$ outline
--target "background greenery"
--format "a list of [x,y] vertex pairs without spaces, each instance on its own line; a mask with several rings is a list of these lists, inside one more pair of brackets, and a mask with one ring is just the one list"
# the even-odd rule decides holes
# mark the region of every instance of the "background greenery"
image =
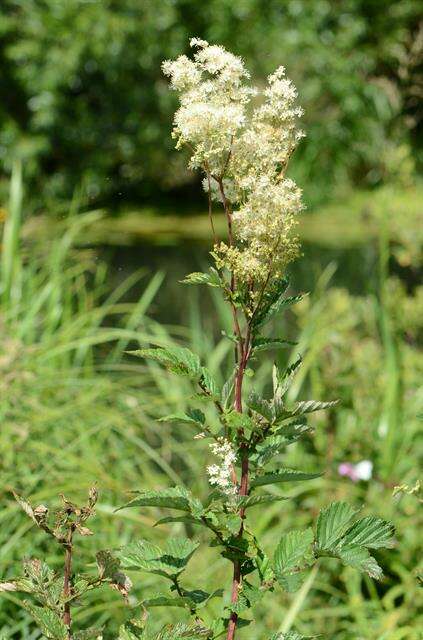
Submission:
[[[341,403],[328,415],[315,415],[315,437],[292,448],[287,464],[328,468],[324,477],[300,489],[287,486],[291,500],[270,507],[254,525],[271,551],[282,531],[311,523],[321,506],[334,499],[346,499],[396,523],[398,547],[378,557],[386,576],[380,585],[330,563],[312,574],[298,597],[279,593],[256,612],[257,625],[244,636],[258,638],[295,626],[303,633],[322,633],[335,640],[421,640],[421,494],[392,496],[394,485],[416,483],[422,463],[423,361],[421,350],[423,305],[421,184],[415,175],[421,163],[418,112],[420,34],[417,1],[221,0],[104,1],[4,0],[0,25],[0,57],[3,71],[0,113],[0,153],[2,158],[0,292],[0,580],[14,574],[23,555],[42,555],[55,567],[62,560],[33,529],[9,495],[12,487],[39,502],[54,502],[61,491],[76,502],[95,481],[100,491],[94,538],[82,541],[80,562],[92,561],[97,547],[113,547],[138,537],[163,538],[181,532],[179,524],[150,530],[160,512],[112,512],[131,489],[185,484],[201,497],[206,490],[207,447],[192,439],[190,427],[158,426],[155,418],[183,410],[190,387],[150,364],[131,361],[124,353],[127,347],[153,340],[186,345],[198,352],[217,377],[223,380],[232,344],[218,332],[231,321],[219,298],[177,284],[184,274],[205,265],[208,249],[203,197],[194,176],[184,170],[184,159],[173,151],[169,133],[175,101],[160,75],[160,61],[185,51],[191,34],[223,43],[244,56],[259,82],[276,66],[283,63],[300,90],[308,137],[296,155],[293,169],[310,206],[299,225],[305,256],[292,267],[292,289],[312,291],[308,299],[280,322],[277,332],[299,342],[290,353],[273,354],[284,362],[302,352],[305,363],[291,397],[341,398]],[[120,622],[131,615],[116,593],[106,592],[78,615],[82,625],[106,623],[110,640]],[[0,638],[36,639],[38,635],[13,593],[0,598]],[[227,563],[208,548],[192,560],[195,573],[204,577],[204,586],[227,584]],[[338,464],[370,459],[375,467],[371,481],[356,483],[338,475]],[[136,597],[157,591],[157,581],[145,575],[135,586]],[[251,383],[261,388],[272,364],[271,357],[261,363]],[[176,614],[161,610],[160,623]]]
[[182,156],[170,153],[172,143],[169,132],[176,101],[160,72],[161,61],[187,51],[189,38],[194,34],[219,43],[244,56],[258,82],[282,63],[299,88],[306,114],[304,124],[308,136],[296,155],[294,172],[305,189],[307,201],[314,203],[333,195],[345,182],[372,187],[394,176],[407,179],[419,157],[415,153],[418,145],[422,36],[419,26],[421,7],[420,0],[210,0],[206,3],[190,0],[4,0],[0,29],[0,60],[3,68],[0,139],[0,155],[8,168],[16,156],[25,159],[27,177],[33,190],[32,199],[41,206],[47,197],[70,197],[81,182],[87,198],[103,202],[139,202],[139,197],[157,200],[158,195],[180,195],[185,202],[192,180]]

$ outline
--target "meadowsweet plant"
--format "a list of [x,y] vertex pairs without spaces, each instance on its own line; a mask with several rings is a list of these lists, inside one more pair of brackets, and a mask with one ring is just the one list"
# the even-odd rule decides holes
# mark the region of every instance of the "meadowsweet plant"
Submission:
[[[93,512],[96,496],[91,492],[87,506],[78,508],[66,501],[50,525],[47,509],[18,500],[34,522],[64,548],[64,572],[59,577],[38,561],[27,561],[23,578],[2,585],[2,589],[29,591],[39,604],[25,604],[47,638],[55,639],[100,637],[101,630],[73,631],[71,605],[105,581],[126,594],[130,586],[126,571],[154,573],[162,584],[155,595],[141,597],[131,621],[119,628],[119,640],[188,640],[244,637],[255,638],[254,629],[242,629],[254,623],[251,610],[278,588],[292,593],[300,587],[310,569],[321,557],[332,557],[379,580],[383,572],[370,550],[393,546],[393,525],[375,516],[359,517],[356,509],[344,502],[334,502],[320,512],[315,526],[289,531],[282,529],[276,546],[269,555],[253,531],[250,512],[280,500],[281,522],[285,497],[265,489],[270,485],[318,479],[322,472],[287,468],[282,461],[287,447],[312,434],[307,414],[334,406],[335,402],[307,400],[290,404],[286,393],[302,362],[300,357],[283,369],[274,364],[269,396],[263,397],[254,391],[254,363],[289,345],[283,336],[270,337],[265,326],[304,296],[288,294],[287,266],[299,255],[299,242],[294,229],[302,209],[301,190],[287,175],[288,163],[303,133],[297,126],[303,110],[297,105],[297,92],[282,66],[271,75],[263,92],[249,84],[249,75],[242,60],[221,47],[193,38],[193,59],[184,56],[163,63],[163,70],[180,99],[173,130],[177,148],[190,151],[189,167],[201,172],[209,206],[213,264],[206,273],[190,273],[183,282],[217,288],[232,311],[233,332],[226,337],[234,343],[233,371],[222,388],[194,353],[183,347],[154,345],[141,348],[133,355],[152,359],[176,375],[188,378],[196,391],[186,412],[163,417],[163,421],[191,426],[197,445],[208,449],[209,462],[203,472],[209,495],[201,500],[182,485],[153,491],[141,488],[123,508],[156,508],[170,511],[155,524],[183,523],[190,530],[203,529],[212,548],[228,562],[227,583],[223,589],[202,583],[201,576],[184,576],[193,555],[198,552],[200,541],[185,537],[170,537],[162,547],[143,538],[118,549],[97,554],[98,573],[93,577],[73,575],[72,562],[75,535],[87,535],[85,521]],[[149,609],[168,608],[175,622],[164,626],[159,632],[152,632],[148,621]],[[227,217],[227,235],[217,238],[213,217],[218,209]],[[300,640],[304,637],[294,631],[274,634],[256,640]],[[219,616],[212,616],[208,604],[212,599],[221,601]],[[204,405],[212,405],[216,419],[207,420]]]
[[[301,299],[302,295],[288,296],[287,265],[299,255],[299,243],[294,229],[302,209],[301,190],[287,175],[288,163],[303,133],[297,126],[303,110],[297,105],[297,91],[281,66],[270,76],[263,92],[249,84],[249,75],[242,60],[225,49],[195,38],[190,42],[194,50],[193,59],[184,56],[163,63],[163,70],[181,101],[175,116],[173,134],[178,149],[187,148],[190,154],[189,167],[202,172],[204,189],[208,196],[214,263],[206,273],[191,273],[183,282],[218,288],[232,311],[234,354],[233,371],[222,389],[194,353],[185,348],[157,346],[138,350],[135,355],[157,361],[173,373],[190,379],[198,390],[191,407],[186,413],[168,416],[163,420],[192,425],[197,440],[209,447],[210,463],[205,470],[211,491],[204,503],[181,486],[158,491],[140,491],[126,507],[158,507],[180,512],[161,519],[158,524],[180,522],[208,529],[211,544],[228,562],[228,599],[222,591],[206,591],[207,585],[199,584],[195,590],[188,590],[181,576],[200,543],[187,539],[171,539],[163,550],[147,541],[134,542],[118,554],[124,569],[139,569],[159,574],[168,581],[170,589],[145,601],[143,606],[181,607],[192,620],[184,626],[167,627],[166,637],[236,638],[238,630],[252,622],[249,610],[279,587],[291,593],[300,587],[309,569],[320,557],[330,556],[379,580],[383,572],[369,550],[393,545],[393,525],[375,516],[358,518],[356,509],[344,502],[334,502],[320,512],[316,525],[305,530],[283,531],[271,557],[267,556],[249,523],[249,511],[277,501],[285,500],[277,494],[265,492],[268,485],[312,480],[322,473],[288,468],[281,461],[286,448],[309,434],[308,413],[332,407],[335,403],[310,400],[290,404],[286,398],[288,388],[301,363],[301,357],[284,369],[273,366],[272,394],[267,398],[245,390],[245,379],[259,358],[288,345],[282,336],[270,337],[264,333],[267,323]],[[213,217],[217,208],[224,212],[227,222],[227,237],[217,238]],[[223,598],[221,617],[210,621],[206,605],[211,598]],[[209,424],[201,407],[205,402],[214,404],[219,427]],[[301,636],[292,631],[287,634],[275,633],[269,640],[301,640]],[[245,637],[254,638],[254,631],[247,629]]]

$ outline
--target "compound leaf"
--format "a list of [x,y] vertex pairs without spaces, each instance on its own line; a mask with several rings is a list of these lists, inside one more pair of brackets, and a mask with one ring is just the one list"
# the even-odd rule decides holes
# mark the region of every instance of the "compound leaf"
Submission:
[[317,523],[317,545],[320,550],[331,550],[342,537],[347,530],[353,517],[358,512],[346,502],[333,502],[326,508],[320,511]]

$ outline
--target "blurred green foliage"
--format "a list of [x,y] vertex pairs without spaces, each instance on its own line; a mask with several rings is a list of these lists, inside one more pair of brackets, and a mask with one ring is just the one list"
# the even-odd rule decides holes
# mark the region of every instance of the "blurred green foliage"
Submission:
[[0,22],[0,62],[2,66],[0,118],[0,157],[7,172],[17,155],[24,161],[34,204],[47,203],[49,198],[68,197],[81,185],[88,199],[110,204],[124,194],[127,201],[168,195],[183,196],[185,204],[193,176],[186,172],[184,158],[169,152],[172,144],[169,134],[175,101],[160,73],[161,61],[187,51],[189,37],[196,35],[225,45],[245,57],[258,82],[282,63],[297,85],[306,112],[304,125],[308,136],[296,155],[293,171],[312,204],[332,196],[347,182],[370,186],[395,178],[408,182],[414,170],[416,156],[419,89],[418,63],[422,45],[422,32],[418,25],[421,6],[419,0],[341,0],[210,0],[206,4],[192,0],[3,0]]

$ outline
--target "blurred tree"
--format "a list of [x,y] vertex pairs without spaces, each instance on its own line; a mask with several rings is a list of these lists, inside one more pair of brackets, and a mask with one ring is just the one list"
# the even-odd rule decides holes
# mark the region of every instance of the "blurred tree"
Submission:
[[419,89],[418,64],[422,46],[423,32],[418,24],[420,0],[210,0],[205,4],[192,0],[10,0],[4,0],[0,28],[1,99],[0,110],[0,157],[7,172],[16,156],[23,158],[35,201],[44,202],[49,198],[68,197],[82,184],[89,200],[109,203],[124,193],[125,201],[183,195],[185,203],[194,177],[186,172],[183,158],[170,152],[169,131],[174,104],[160,70],[161,61],[187,51],[189,37],[194,35],[226,45],[244,57],[260,79],[283,63],[300,90],[308,136],[299,150],[293,167],[297,178],[305,187],[306,197],[313,204],[330,195],[350,181],[369,186],[398,175],[405,180],[413,169],[411,140],[417,143]]

